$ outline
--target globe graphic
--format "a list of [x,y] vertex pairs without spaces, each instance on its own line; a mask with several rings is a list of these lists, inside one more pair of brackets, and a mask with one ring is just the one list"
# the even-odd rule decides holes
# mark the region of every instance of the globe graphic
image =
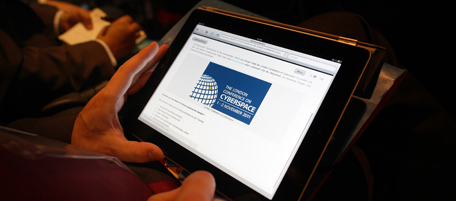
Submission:
[[203,74],[194,88],[190,96],[192,98],[202,103],[211,107],[212,107],[215,102],[217,98],[218,90],[218,86],[216,82],[211,76],[204,74]]

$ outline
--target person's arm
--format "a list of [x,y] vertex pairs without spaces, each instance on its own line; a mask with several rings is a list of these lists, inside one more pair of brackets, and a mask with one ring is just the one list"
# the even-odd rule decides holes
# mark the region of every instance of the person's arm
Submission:
[[37,113],[44,105],[57,98],[70,92],[79,90],[96,85],[100,82],[108,79],[114,74],[115,70],[110,60],[103,47],[98,42],[90,42],[72,46],[68,45],[40,48],[29,46],[22,48],[17,45],[7,34],[0,30],[1,39],[0,42],[0,53],[1,71],[2,77],[1,81],[2,87],[0,95],[0,100],[2,116],[11,120]]
[[29,4],[30,8],[35,12],[44,24],[46,28],[51,29],[49,30],[54,30],[54,19],[56,14],[58,10],[57,8],[50,6],[35,4]]
[[55,16],[54,20],[54,24],[58,29],[60,33],[63,33],[72,27],[76,24],[80,22],[88,29],[92,29],[93,25],[90,16],[90,11],[84,9],[79,6],[69,3],[60,1],[56,1],[48,0],[41,3],[52,6],[63,12]]
[[[122,58],[134,49],[136,44],[135,41],[139,35],[140,25],[134,21],[130,16],[126,15],[115,21],[109,26],[101,32],[96,41],[102,45],[110,58],[113,66],[117,65],[117,60]],[[48,27],[53,15],[54,33],[58,35],[67,31],[76,24],[80,22],[88,29],[92,29],[93,25],[90,16],[90,11],[69,3],[58,1],[46,0],[40,3],[47,5],[35,6],[31,6]],[[58,11],[54,10],[58,8]]]

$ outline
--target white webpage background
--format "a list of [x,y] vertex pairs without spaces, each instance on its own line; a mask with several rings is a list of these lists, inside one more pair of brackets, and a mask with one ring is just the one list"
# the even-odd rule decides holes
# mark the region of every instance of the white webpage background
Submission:
[[[196,154],[212,163],[229,174],[248,185],[267,197],[272,198],[289,163],[291,156],[304,137],[306,131],[332,81],[332,76],[279,60],[197,35],[192,34],[138,119],[155,128],[165,132],[164,134]],[[272,84],[269,90],[250,125],[245,124],[191,99],[188,96],[210,61],[231,69],[257,78],[268,82]],[[240,58],[249,60],[269,68],[277,69],[282,72],[293,75],[296,68],[305,69],[306,74],[302,76],[302,80],[307,80],[307,85],[299,84],[277,76],[248,67],[239,60],[232,58]],[[171,118],[166,119],[157,117],[160,112],[179,114],[182,118],[178,120]],[[231,59],[211,54],[212,50],[216,50],[232,56]],[[205,44],[191,38],[198,38],[209,41]],[[209,52],[203,52],[201,46],[205,47]],[[196,113],[188,108],[196,109],[200,114]],[[176,85],[176,80],[183,84]]]

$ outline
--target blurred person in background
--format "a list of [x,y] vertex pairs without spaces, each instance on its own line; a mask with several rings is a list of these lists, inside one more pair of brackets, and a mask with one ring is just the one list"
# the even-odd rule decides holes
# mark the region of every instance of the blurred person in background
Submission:
[[89,15],[90,11],[69,3],[57,1],[50,1],[26,4],[18,0],[10,0],[0,2],[0,115],[0,124],[6,124],[24,117],[39,117],[41,108],[51,101],[70,92],[77,91],[82,91],[96,85],[112,76],[116,70],[117,60],[123,58],[135,48],[135,40],[139,35],[140,25],[127,15],[121,17],[100,33],[96,40],[75,45],[67,45],[58,40],[58,35],[63,33],[79,22],[83,23],[86,28],[92,29],[92,23]]

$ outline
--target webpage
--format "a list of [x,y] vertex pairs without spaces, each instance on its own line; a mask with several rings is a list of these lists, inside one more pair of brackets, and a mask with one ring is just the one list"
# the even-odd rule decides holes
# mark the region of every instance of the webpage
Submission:
[[272,198],[303,139],[335,75],[340,67],[340,63],[315,57],[261,42],[257,39],[250,39],[198,24],[140,115],[139,120],[159,131],[163,134],[268,198]]

